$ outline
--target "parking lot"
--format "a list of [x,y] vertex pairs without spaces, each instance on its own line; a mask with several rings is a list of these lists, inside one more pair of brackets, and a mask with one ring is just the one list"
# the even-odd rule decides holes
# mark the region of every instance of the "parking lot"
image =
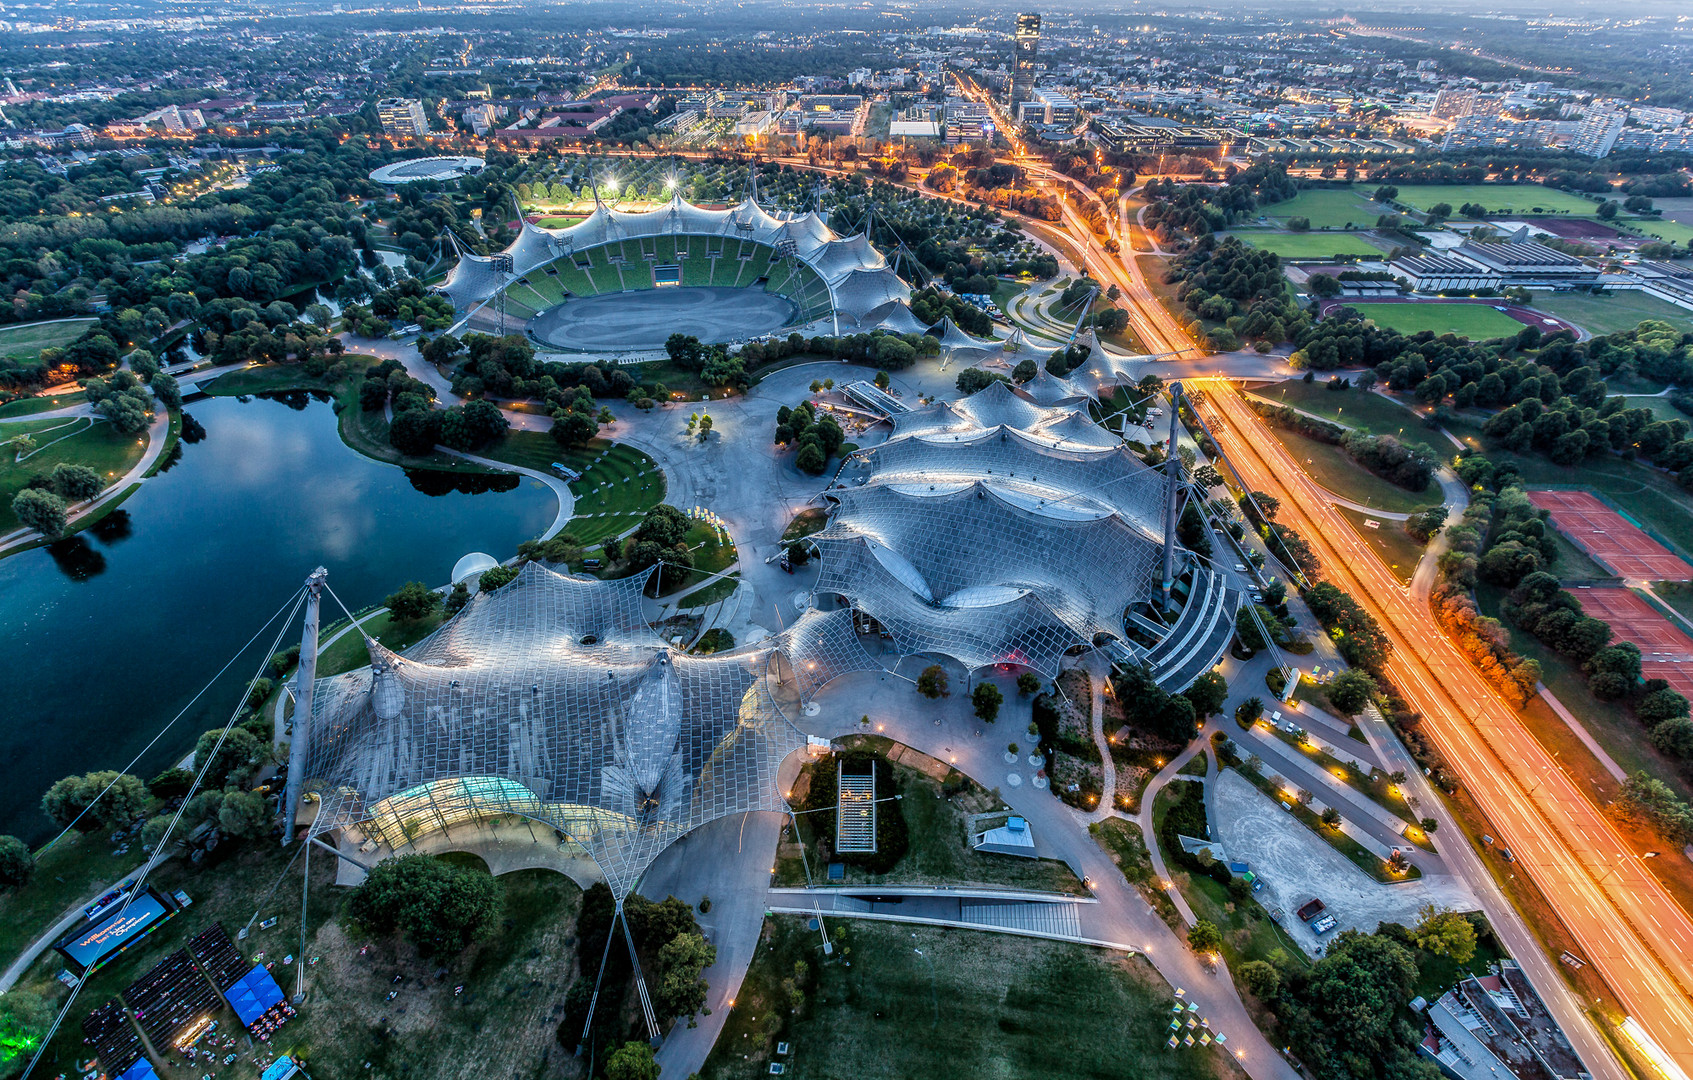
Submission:
[[[1226,769],[1212,783],[1216,835],[1231,859],[1247,861],[1264,887],[1256,896],[1266,909],[1284,911],[1283,925],[1300,945],[1314,955],[1322,943],[1343,929],[1373,930],[1382,922],[1392,921],[1414,926],[1424,905],[1467,911],[1480,908],[1464,883],[1448,875],[1430,875],[1409,883],[1380,885],[1231,769]],[[1337,928],[1320,938],[1294,917],[1293,912],[1314,896],[1321,898],[1337,921]]]

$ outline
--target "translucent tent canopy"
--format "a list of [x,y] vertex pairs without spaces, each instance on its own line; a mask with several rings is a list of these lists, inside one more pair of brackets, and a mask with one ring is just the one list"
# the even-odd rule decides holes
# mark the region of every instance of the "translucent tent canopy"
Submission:
[[[639,211],[616,210],[599,203],[586,219],[564,228],[548,229],[528,222],[519,211],[519,236],[502,252],[511,258],[511,274],[519,277],[558,258],[599,246],[631,239],[695,236],[743,239],[770,247],[780,256],[792,256],[812,268],[828,287],[831,305],[840,316],[866,329],[891,316],[899,321],[898,309],[910,301],[911,291],[864,235],[838,237],[816,212],[795,216],[771,214],[750,196],[731,209],[710,209],[685,202],[678,192],[661,206]],[[504,283],[492,257],[470,253],[453,237],[451,242],[458,259],[440,289],[462,311],[494,297]]]
[[817,591],[835,593],[878,621],[904,654],[933,653],[950,656],[971,668],[1012,662],[1055,675],[1065,653],[1123,635],[1126,608],[1152,598],[1162,576],[1163,508],[1169,482],[1088,417],[1079,400],[1046,407],[997,381],[975,395],[894,416],[889,441],[854,454],[827,495],[833,505],[828,528],[812,537],[823,561]]
[[650,574],[610,582],[570,577],[531,562],[504,588],[476,595],[453,620],[401,656],[366,638],[371,667],[317,681],[301,788],[322,800],[311,834],[352,826],[396,849],[428,833],[494,814],[512,813],[556,829],[565,843],[592,857],[620,900],[662,850],[687,832],[722,816],[757,810],[786,810],[776,779],[782,760],[807,741],[782,712],[846,671],[879,669],[858,643],[847,611],[809,612],[775,640],[730,652],[695,657],[663,645],[645,623],[640,597]]

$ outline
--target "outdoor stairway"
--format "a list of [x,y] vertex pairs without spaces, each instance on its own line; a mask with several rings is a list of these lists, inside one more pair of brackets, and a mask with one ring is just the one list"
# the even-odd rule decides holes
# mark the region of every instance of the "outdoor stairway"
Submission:
[[1036,932],[1074,938],[1082,936],[1079,906],[1073,903],[1031,903],[1021,902],[999,903],[978,903],[965,900],[961,906],[960,921],[978,925]]
[[1176,623],[1162,641],[1146,652],[1142,661],[1152,667],[1154,680],[1161,686],[1169,684],[1184,688],[1218,661],[1233,635],[1235,616],[1244,594],[1225,585],[1222,575],[1207,568],[1197,568],[1188,600]]
[[876,851],[875,777],[873,771],[863,774],[838,773],[835,850],[839,852],[860,853],[872,853]]

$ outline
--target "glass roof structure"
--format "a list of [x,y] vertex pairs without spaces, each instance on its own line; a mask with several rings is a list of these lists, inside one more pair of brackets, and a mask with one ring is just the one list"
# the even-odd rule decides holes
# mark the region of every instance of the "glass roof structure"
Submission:
[[834,503],[828,528],[812,537],[823,559],[817,591],[836,593],[879,622],[904,654],[934,653],[953,657],[969,668],[1014,662],[1053,676],[1066,652],[1123,637],[1125,609],[1152,598],[1160,580],[1167,479],[1094,424],[1077,405],[1045,407],[996,382],[973,396],[895,416],[889,441],[854,454],[826,496]]
[[[815,210],[803,215],[771,214],[750,196],[731,209],[709,209],[689,204],[676,193],[665,205],[642,211],[615,210],[600,203],[586,219],[567,227],[549,230],[530,223],[519,212],[520,234],[503,253],[511,257],[514,279],[560,257],[627,239],[691,236],[735,238],[763,244],[807,264],[827,284],[835,313],[863,331],[880,326],[905,333],[916,320],[908,309],[912,291],[864,235],[838,237]],[[439,289],[462,311],[495,297],[504,281],[492,267],[493,257],[467,252],[454,240],[458,260]]]
[[848,611],[809,612],[778,638],[726,653],[696,657],[666,646],[648,629],[640,599],[650,573],[616,581],[575,578],[529,562],[516,579],[496,591],[476,594],[457,616],[401,656],[366,638],[371,667],[318,681],[308,730],[302,788],[322,801],[311,835],[355,825],[395,847],[458,820],[509,812],[553,828],[592,857],[620,901],[662,850],[689,831],[722,816],[757,810],[786,811],[776,777],[783,759],[807,741],[785,717],[780,702],[806,701],[829,681],[851,670],[880,670],[856,640]]

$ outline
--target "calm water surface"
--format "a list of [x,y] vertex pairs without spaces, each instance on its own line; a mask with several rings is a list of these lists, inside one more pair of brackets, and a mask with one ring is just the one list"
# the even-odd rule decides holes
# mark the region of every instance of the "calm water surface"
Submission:
[[[537,481],[500,478],[507,490],[463,491],[477,479],[406,472],[365,459],[340,442],[331,405],[298,395],[281,400],[218,398],[189,403],[181,457],[98,526],[54,546],[0,560],[0,831],[41,841],[51,826],[39,809],[40,794],[55,780],[69,773],[124,766],[297,588],[315,565],[328,567],[330,585],[352,610],[379,600],[408,579],[443,584],[459,556],[478,549],[503,557],[549,525],[557,500]],[[145,780],[186,752],[201,731],[225,721],[275,628],[190,711],[137,770]],[[340,616],[326,597],[324,623]],[[297,621],[283,645],[299,643]]]

